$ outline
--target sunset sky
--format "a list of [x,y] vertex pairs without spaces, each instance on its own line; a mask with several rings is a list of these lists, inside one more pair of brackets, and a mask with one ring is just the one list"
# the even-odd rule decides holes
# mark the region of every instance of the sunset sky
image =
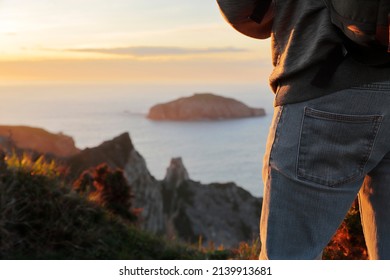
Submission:
[[260,41],[246,37],[234,30],[225,22],[220,14],[215,0],[111,0],[0,0],[0,84],[24,83],[67,82],[115,82],[126,83],[163,82],[197,83],[202,82],[216,83],[227,82],[259,82],[266,83],[271,70],[269,40]]

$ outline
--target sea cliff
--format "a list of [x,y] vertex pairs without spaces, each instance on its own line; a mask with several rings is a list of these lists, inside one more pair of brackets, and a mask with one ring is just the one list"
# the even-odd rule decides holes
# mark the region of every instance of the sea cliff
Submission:
[[[261,209],[262,199],[254,197],[248,192],[232,182],[204,184],[191,179],[180,157],[171,160],[164,179],[159,181],[150,173],[143,157],[135,148],[128,133],[124,133],[111,140],[107,141],[96,147],[79,150],[72,150],[72,154],[65,157],[59,152],[57,159],[62,165],[68,166],[67,180],[72,183],[87,169],[106,163],[110,168],[118,168],[122,170],[134,196],[133,206],[141,209],[139,226],[145,231],[197,244],[199,240],[205,245],[212,243],[216,246],[222,245],[226,248],[238,246],[242,242],[249,242],[257,238],[259,230],[258,223]],[[31,132],[29,151],[33,147],[40,146],[33,141],[41,142],[40,138],[33,136],[37,132],[41,133],[43,131],[29,128],[24,131],[25,136]],[[18,141],[1,146],[6,153],[10,153],[13,145],[18,145]],[[44,154],[50,152],[53,158],[52,148],[50,148],[39,152]],[[49,137],[45,139],[47,147],[53,147]],[[44,132],[52,136],[54,143],[58,139],[48,132]],[[62,136],[72,143],[71,136]],[[24,147],[16,147],[20,150]]]

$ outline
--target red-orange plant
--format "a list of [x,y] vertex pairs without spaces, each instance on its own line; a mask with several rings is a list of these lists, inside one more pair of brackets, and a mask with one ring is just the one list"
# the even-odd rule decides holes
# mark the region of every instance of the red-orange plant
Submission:
[[132,205],[131,200],[133,196],[131,189],[124,176],[123,171],[119,169],[113,170],[108,167],[107,164],[102,164],[89,170],[84,171],[74,183],[73,189],[80,194],[85,196],[90,200],[102,206],[113,213],[134,222],[137,220],[139,210],[132,209]]
[[368,255],[363,233],[361,225],[358,201],[355,200],[346,217],[334,236],[324,251],[323,257],[324,259],[339,260],[363,260],[368,259]]

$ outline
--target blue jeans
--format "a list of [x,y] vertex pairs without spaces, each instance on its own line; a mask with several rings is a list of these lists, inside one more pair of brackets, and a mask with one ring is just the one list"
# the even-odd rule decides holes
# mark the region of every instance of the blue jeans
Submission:
[[370,259],[390,259],[390,81],[348,89],[305,102],[276,107],[268,139],[267,150],[264,159],[263,179],[264,183],[264,197],[260,229],[262,246],[260,259],[317,259],[341,223],[357,195],[359,194],[362,224]]

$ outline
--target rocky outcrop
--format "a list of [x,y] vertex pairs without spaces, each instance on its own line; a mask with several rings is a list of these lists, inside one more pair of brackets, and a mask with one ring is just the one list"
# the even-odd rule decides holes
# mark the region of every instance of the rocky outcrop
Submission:
[[181,98],[167,103],[154,105],[149,111],[147,118],[154,120],[192,121],[205,120],[213,120],[230,119],[251,117],[264,116],[265,114],[265,110],[261,108],[253,108],[249,107],[243,103],[234,99],[220,96],[209,93],[199,93],[189,97]]
[[105,163],[111,168],[118,168],[122,169],[127,180],[135,196],[133,204],[135,208],[141,208],[141,227],[146,230],[156,233],[164,233],[163,209],[162,200],[161,183],[152,176],[147,168],[145,160],[135,149],[128,133],[124,133],[113,139],[105,142],[98,146],[93,148],[88,148],[82,151],[77,155],[68,159],[67,164],[69,167],[69,179],[73,181],[85,170],[99,165]]
[[80,173],[87,169],[98,165],[102,163],[106,163],[109,167],[114,168],[123,168],[128,161],[131,154],[135,150],[129,135],[127,132],[116,137],[111,140],[103,142],[103,143],[96,147],[91,148],[87,148],[78,153],[78,154],[68,158],[67,162],[69,167],[69,177],[73,179],[77,178]]
[[258,236],[259,229],[258,224],[261,208],[261,199],[253,197],[248,192],[232,183],[220,184],[216,183],[210,184],[204,184],[191,180],[181,158],[173,158],[167,170],[165,178],[161,181],[156,180],[150,173],[144,159],[136,150],[133,145],[128,133],[125,133],[94,148],[86,149],[68,160],[73,178],[77,177],[82,171],[105,162],[112,168],[120,168],[124,170],[125,176],[135,195],[133,206],[142,209],[141,216],[141,227],[147,231],[190,242],[198,242],[200,237],[205,244],[211,243],[228,247],[236,246],[242,241],[249,241]]
[[65,157],[72,156],[80,152],[76,147],[74,141],[71,137],[63,134],[62,133],[56,134],[51,133],[43,129],[24,126],[0,126],[0,146],[7,150],[16,147],[20,149],[34,151],[39,153],[48,154],[59,157]]
[[164,179],[164,182],[169,185],[174,187],[178,187],[180,185],[184,182],[190,180],[189,175],[185,167],[181,158],[173,158],[171,161],[170,165],[167,169],[166,175]]
[[252,195],[234,183],[221,183],[204,184],[192,180],[181,174],[188,174],[183,165],[181,159],[173,159],[169,168],[166,176],[162,183],[163,187],[164,211],[164,217],[166,225],[166,231],[168,236],[178,237],[182,240],[194,243],[198,242],[200,236],[204,244],[212,243],[217,246],[232,247],[236,246],[242,241],[250,241],[258,237],[259,229],[258,225],[261,209],[262,199],[253,197]]

